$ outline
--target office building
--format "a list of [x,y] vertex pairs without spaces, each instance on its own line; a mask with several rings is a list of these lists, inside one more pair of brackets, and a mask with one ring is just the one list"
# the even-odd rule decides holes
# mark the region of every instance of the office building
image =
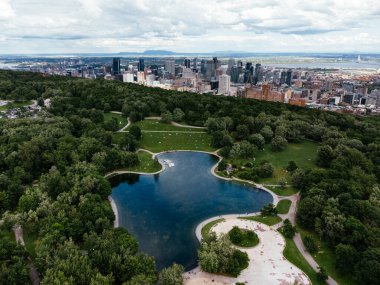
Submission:
[[171,76],[175,76],[175,61],[173,60],[169,60],[165,61],[165,71],[167,71]]
[[145,67],[145,63],[143,58],[140,58],[139,60],[138,67],[138,71],[144,71]]
[[113,75],[117,75],[120,74],[120,58],[113,58],[113,62],[112,69]]
[[229,95],[230,93],[230,87],[231,77],[229,75],[223,74],[218,77],[219,79],[218,93],[220,94],[224,94]]
[[190,68],[191,63],[190,59],[185,59],[184,61],[184,65],[186,68]]
[[292,82],[292,71],[293,70],[289,69],[286,74],[286,84],[289,86],[291,86]]

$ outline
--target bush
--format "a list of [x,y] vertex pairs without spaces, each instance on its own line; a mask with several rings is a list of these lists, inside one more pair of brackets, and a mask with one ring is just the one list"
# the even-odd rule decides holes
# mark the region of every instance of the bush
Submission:
[[183,279],[182,275],[184,272],[184,267],[175,263],[173,265],[169,267],[164,269],[160,272],[159,277],[158,284],[163,285],[182,285],[183,283]]
[[293,161],[289,161],[288,166],[287,164],[286,170],[290,172],[294,172],[298,167],[296,163]]
[[275,206],[271,203],[265,206],[261,209],[261,215],[264,216],[276,216],[277,214],[277,210]]
[[232,230],[228,233],[230,239],[233,244],[242,247],[252,247],[258,244],[259,240],[255,232],[254,232],[250,230],[240,229],[239,227],[235,226],[234,226]]
[[292,225],[288,219],[286,219],[283,224],[282,231],[283,235],[287,238],[293,238],[296,232],[296,230],[294,226],[292,226]]
[[287,141],[284,137],[280,136],[276,136],[272,139],[271,146],[272,150],[275,151],[281,151],[285,149],[287,145]]
[[302,238],[303,243],[308,252],[312,254],[316,253],[318,249],[317,245],[313,238],[309,236],[306,236]]
[[265,163],[261,165],[258,170],[258,173],[261,178],[265,178],[272,177],[274,170],[274,169],[271,163]]
[[319,272],[317,272],[317,279],[322,282],[327,280],[328,278],[328,276],[325,268],[323,267],[319,267]]

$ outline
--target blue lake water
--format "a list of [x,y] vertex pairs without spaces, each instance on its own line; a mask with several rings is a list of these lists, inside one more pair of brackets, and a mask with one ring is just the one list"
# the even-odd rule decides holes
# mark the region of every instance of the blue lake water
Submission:
[[199,244],[195,235],[195,227],[205,219],[223,214],[242,213],[254,212],[259,210],[265,205],[273,201],[272,196],[265,191],[233,182],[223,180],[211,175],[211,168],[219,160],[214,156],[206,153],[186,152],[172,152],[158,155],[159,160],[169,159],[174,163],[175,167],[167,167],[161,174],[151,175],[138,175],[130,174],[117,176],[111,179],[113,187],[112,197],[118,208],[120,226],[125,228],[138,239],[141,250],[155,258],[158,269],[169,266],[174,262],[184,265],[187,270],[197,265],[197,251]]

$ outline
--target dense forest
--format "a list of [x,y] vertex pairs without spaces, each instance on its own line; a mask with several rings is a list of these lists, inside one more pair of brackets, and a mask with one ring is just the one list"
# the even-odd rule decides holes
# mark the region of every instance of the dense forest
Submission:
[[[137,165],[139,161],[134,151],[138,143],[133,135],[126,135],[122,143],[115,145],[112,141],[113,124],[104,120],[104,113],[118,110],[134,122],[155,114],[169,119],[179,115],[182,121],[192,125],[205,126],[212,137],[213,146],[221,149],[222,156],[247,156],[269,142],[275,151],[281,151],[288,142],[310,140],[320,143],[315,169],[295,169],[292,178],[293,185],[302,192],[296,221],[303,227],[313,231],[333,248],[337,257],[336,268],[343,274],[353,274],[359,284],[379,284],[380,276],[380,152],[380,122],[379,118],[359,117],[298,107],[279,103],[177,92],[112,81],[77,79],[20,72],[0,71],[0,98],[17,101],[36,100],[42,105],[44,99],[51,99],[51,106],[34,118],[0,119],[0,212],[4,225],[9,229],[16,223],[37,230],[37,243],[34,262],[42,277],[42,284],[155,284],[158,277],[153,259],[139,252],[137,241],[124,229],[113,229],[114,215],[107,199],[111,192],[111,185],[103,175],[112,169]],[[0,270],[0,284],[27,284],[27,254],[4,234],[1,241]],[[258,170],[247,171],[245,178],[254,180]]]

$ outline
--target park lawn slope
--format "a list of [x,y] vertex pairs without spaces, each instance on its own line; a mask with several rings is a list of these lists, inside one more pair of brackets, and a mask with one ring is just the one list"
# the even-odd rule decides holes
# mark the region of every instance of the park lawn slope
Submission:
[[277,205],[276,208],[278,212],[278,214],[286,214],[288,213],[292,202],[290,200],[286,199],[282,200],[280,200]]
[[127,130],[132,126],[137,126],[143,131],[172,131],[191,132],[204,132],[202,129],[189,127],[180,127],[169,124],[167,124],[163,123],[158,120],[154,119],[146,119],[146,120],[135,122],[130,126]]
[[257,163],[264,161],[269,161],[273,165],[274,169],[274,175],[270,178],[260,179],[259,183],[273,184],[277,184],[278,180],[282,177],[286,178],[289,184],[290,180],[290,173],[285,169],[290,161],[294,161],[299,168],[306,169],[311,169],[316,167],[315,162],[316,157],[317,153],[318,144],[310,141],[305,140],[298,143],[289,143],[283,151],[276,152],[272,151],[270,145],[266,145],[263,151],[259,151],[256,156]]
[[239,219],[243,219],[250,220],[258,222],[265,224],[269,226],[273,226],[273,225],[277,224],[283,220],[278,216],[265,216],[257,215],[257,216],[239,217]]
[[284,257],[289,261],[295,265],[307,274],[309,278],[310,278],[313,285],[325,285],[326,283],[327,282],[319,281],[317,278],[317,274],[314,270],[308,263],[302,255],[295,244],[295,242],[290,238],[285,238],[284,236],[286,243],[285,248],[283,252]]
[[120,114],[110,113],[104,113],[104,122],[109,121],[114,118],[116,118],[118,122],[118,124],[119,130],[128,124],[128,118]]
[[205,133],[192,133],[172,132],[168,133],[144,132],[142,134],[142,138],[140,142],[142,148],[147,149],[151,151],[156,153],[164,151],[177,150],[191,150],[206,151],[211,152],[215,150],[215,149],[211,147],[211,138],[209,134]]

